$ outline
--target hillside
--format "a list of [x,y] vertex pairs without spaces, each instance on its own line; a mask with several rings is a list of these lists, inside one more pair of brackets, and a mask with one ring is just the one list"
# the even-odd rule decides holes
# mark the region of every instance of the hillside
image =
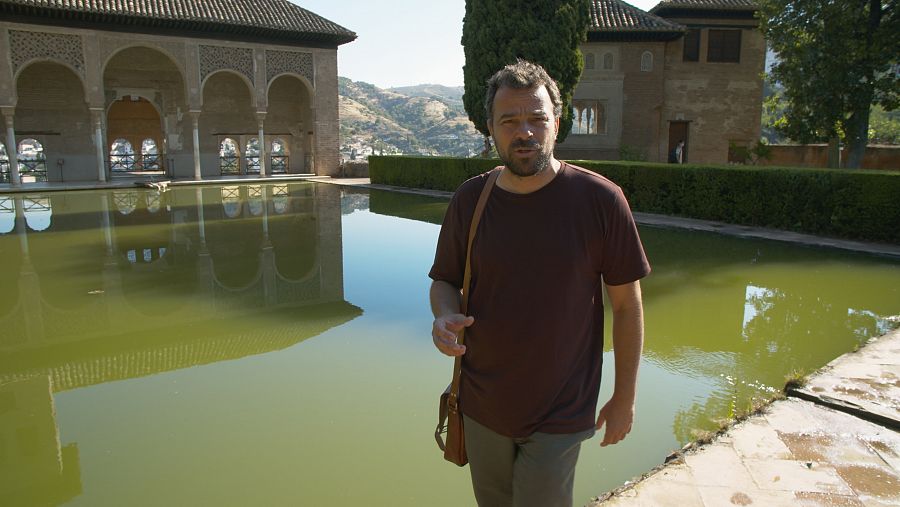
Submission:
[[445,155],[468,156],[477,153],[482,148],[482,137],[470,123],[462,104],[462,87],[449,87],[431,84],[387,89],[382,89],[370,84],[339,77],[339,100],[341,147],[342,154],[348,157],[353,150],[359,155],[375,152],[432,155]]

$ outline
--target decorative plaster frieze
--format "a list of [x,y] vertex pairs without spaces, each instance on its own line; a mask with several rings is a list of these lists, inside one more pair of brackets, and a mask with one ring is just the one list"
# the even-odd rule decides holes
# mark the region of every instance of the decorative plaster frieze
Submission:
[[67,64],[84,79],[85,73],[85,62],[82,38],[78,35],[18,30],[9,30],[9,38],[11,58],[13,66],[13,72],[16,73],[27,63],[34,60],[54,60]]
[[210,74],[220,70],[231,70],[243,75],[248,79],[250,83],[254,83],[253,62],[253,50],[248,48],[199,45],[200,69],[200,78],[202,83]]
[[268,84],[276,76],[286,73],[293,73],[304,77],[308,80],[310,84],[314,84],[313,58],[311,53],[275,50],[266,50],[266,80]]
[[123,49],[131,47],[145,47],[158,50],[166,54],[173,59],[179,70],[184,74],[186,70],[186,63],[185,44],[182,42],[171,41],[154,38],[155,39],[141,39],[107,36],[100,36],[100,49],[102,60],[105,64],[113,54]]

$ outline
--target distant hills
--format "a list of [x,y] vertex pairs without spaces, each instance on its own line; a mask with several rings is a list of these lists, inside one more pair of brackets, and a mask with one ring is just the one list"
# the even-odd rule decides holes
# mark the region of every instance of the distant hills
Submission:
[[462,102],[463,88],[431,84],[382,89],[366,82],[357,82],[339,76],[339,97],[341,152],[346,157],[354,152],[359,156],[373,153],[390,153],[467,156],[479,153],[483,145],[482,136],[469,121]]

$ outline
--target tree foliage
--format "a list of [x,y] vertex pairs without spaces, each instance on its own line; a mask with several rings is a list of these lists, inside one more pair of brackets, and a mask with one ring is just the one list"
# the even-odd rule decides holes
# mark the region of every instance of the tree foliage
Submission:
[[578,45],[586,40],[590,5],[588,0],[551,0],[527,3],[515,0],[466,0],[466,12],[463,24],[462,42],[466,60],[464,71],[465,90],[463,101],[470,120],[485,137],[489,136],[484,105],[487,80],[499,69],[521,58],[541,65],[557,81],[563,103],[563,109],[557,141],[563,141],[570,131],[572,124],[571,99],[583,68],[583,60]]
[[802,143],[819,142],[842,138],[849,147],[848,167],[859,167],[868,137],[871,105],[879,104],[889,111],[900,106],[900,75],[898,71],[898,55],[900,51],[900,19],[895,0],[760,0],[761,27],[770,46],[778,54],[778,61],[771,70],[770,79],[784,86],[783,95],[775,95],[769,100],[782,102],[785,116],[775,125],[783,134]]

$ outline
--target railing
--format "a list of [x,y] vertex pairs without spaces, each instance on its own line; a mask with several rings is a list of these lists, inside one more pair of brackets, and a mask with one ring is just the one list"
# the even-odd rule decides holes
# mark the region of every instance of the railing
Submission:
[[18,162],[20,177],[22,182],[41,181],[47,181],[47,173],[46,162],[44,158],[36,159],[24,159],[20,158]]
[[111,172],[130,172],[135,170],[135,156],[132,154],[126,154],[124,155],[110,155],[109,161]]
[[260,174],[260,156],[248,156],[246,158],[247,162],[247,166],[246,173],[249,174]]
[[289,159],[287,155],[272,155],[270,165],[272,174],[277,174],[286,173],[288,165]]
[[8,160],[0,160],[0,183],[10,183],[10,165]]
[[143,154],[141,157],[141,165],[143,171],[158,171],[162,170],[158,154]]
[[220,173],[224,175],[227,174],[240,174],[240,157],[236,156],[220,156]]

